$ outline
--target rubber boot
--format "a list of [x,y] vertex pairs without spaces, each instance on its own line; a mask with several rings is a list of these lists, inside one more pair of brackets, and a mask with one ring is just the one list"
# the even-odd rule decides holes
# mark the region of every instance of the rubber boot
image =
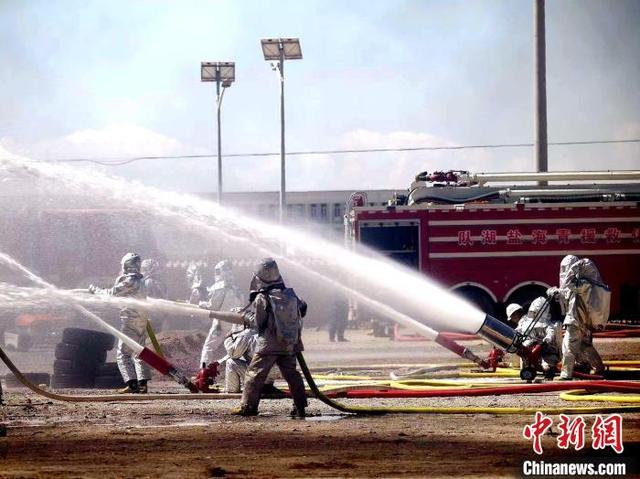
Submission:
[[236,415],[246,417],[253,416],[257,416],[259,412],[255,409],[249,408],[243,405],[239,407],[234,409],[229,413],[232,415]]
[[148,388],[147,384],[148,380],[144,379],[143,380],[139,380],[137,381],[138,393],[143,394],[147,394],[148,392]]
[[117,391],[119,395],[120,394],[136,394],[139,392],[137,380],[133,379],[126,382],[126,387],[123,388]]
[[291,418],[295,418],[304,419],[306,416],[306,412],[304,407],[300,407],[300,408],[294,405],[290,413]]

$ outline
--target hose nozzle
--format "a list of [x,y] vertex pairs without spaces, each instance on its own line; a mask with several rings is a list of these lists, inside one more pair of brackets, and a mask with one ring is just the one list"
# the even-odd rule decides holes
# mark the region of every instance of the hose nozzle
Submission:
[[503,349],[507,352],[512,353],[519,353],[522,347],[519,334],[509,326],[495,318],[487,314],[483,324],[476,334],[486,340],[493,345]]

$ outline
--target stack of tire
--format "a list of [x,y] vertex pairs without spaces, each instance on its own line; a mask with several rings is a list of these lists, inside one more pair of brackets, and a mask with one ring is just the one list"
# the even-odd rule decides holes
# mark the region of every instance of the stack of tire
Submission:
[[50,384],[53,389],[72,388],[99,388],[108,389],[124,387],[124,385],[116,363],[106,363],[107,352],[113,348],[115,344],[114,336],[102,332],[78,328],[66,328],[63,332],[62,341],[56,345],[53,373]]

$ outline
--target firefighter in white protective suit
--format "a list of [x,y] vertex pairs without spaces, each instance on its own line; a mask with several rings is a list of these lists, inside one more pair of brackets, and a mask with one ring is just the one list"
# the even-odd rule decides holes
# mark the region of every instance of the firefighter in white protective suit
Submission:
[[[243,306],[242,298],[239,290],[235,284],[231,263],[227,260],[223,260],[216,264],[214,271],[214,284],[209,290],[209,296],[208,301],[199,303],[200,307],[214,311],[229,311]],[[222,323],[216,319],[212,319],[212,324],[203,346],[199,365],[208,365],[218,360],[225,355],[223,344],[227,331],[223,330]]]
[[[255,353],[258,334],[257,329],[246,328],[242,325],[233,325],[232,329],[227,335],[224,341],[224,345],[227,355],[219,362],[224,362],[225,366],[225,385],[224,392],[229,393],[236,393],[241,392],[247,369]],[[274,385],[275,376],[273,368],[261,390],[261,394],[283,394]]]
[[604,373],[605,367],[599,354],[593,345],[592,331],[604,328],[609,314],[610,293],[607,286],[603,284],[600,274],[593,262],[587,258],[580,259],[573,255],[567,255],[560,263],[559,287],[548,288],[547,295],[559,302],[565,318],[563,324],[565,332],[562,344],[563,364],[560,378],[566,380],[572,380],[576,364],[587,364],[598,376]]
[[[561,326],[559,322],[552,320],[549,301],[544,297],[538,297],[531,304],[526,316],[521,318],[515,330],[522,335],[526,333],[527,337],[523,342],[524,346],[531,347],[537,344],[541,345],[541,366],[543,371],[548,378],[552,378],[555,373],[557,365],[560,359],[561,339]],[[532,367],[538,366],[534,364],[529,364],[525,358],[520,358],[521,368]]]
[[[91,294],[102,294],[146,300],[146,292],[141,271],[141,257],[135,253],[127,253],[121,260],[122,271],[112,288],[105,289],[90,285],[88,289]],[[146,364],[135,355],[131,349],[120,340],[118,344],[116,358],[119,370],[127,387],[118,391],[123,394],[132,393],[147,393],[147,384],[150,378],[150,371]],[[148,314],[144,311],[130,307],[126,307],[120,310],[121,331],[139,344],[144,345],[147,337],[147,327]]]

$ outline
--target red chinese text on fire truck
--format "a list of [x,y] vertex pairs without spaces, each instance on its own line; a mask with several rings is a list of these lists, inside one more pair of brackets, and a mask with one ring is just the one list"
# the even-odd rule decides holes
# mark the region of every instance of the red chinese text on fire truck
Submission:
[[[388,206],[372,207],[366,205],[366,193],[354,193],[351,198],[346,224],[348,238],[371,247],[409,267],[417,269],[476,304],[489,314],[504,318],[505,305],[514,302],[527,306],[533,298],[544,294],[548,286],[557,285],[560,259],[568,254],[592,258],[612,291],[611,313],[613,318],[637,319],[640,312],[640,194],[640,171],[474,174],[463,171],[420,173],[406,195],[392,199]],[[572,184],[541,186],[534,185],[496,186],[495,182],[572,181]],[[579,184],[592,181],[624,180],[625,184]]]

